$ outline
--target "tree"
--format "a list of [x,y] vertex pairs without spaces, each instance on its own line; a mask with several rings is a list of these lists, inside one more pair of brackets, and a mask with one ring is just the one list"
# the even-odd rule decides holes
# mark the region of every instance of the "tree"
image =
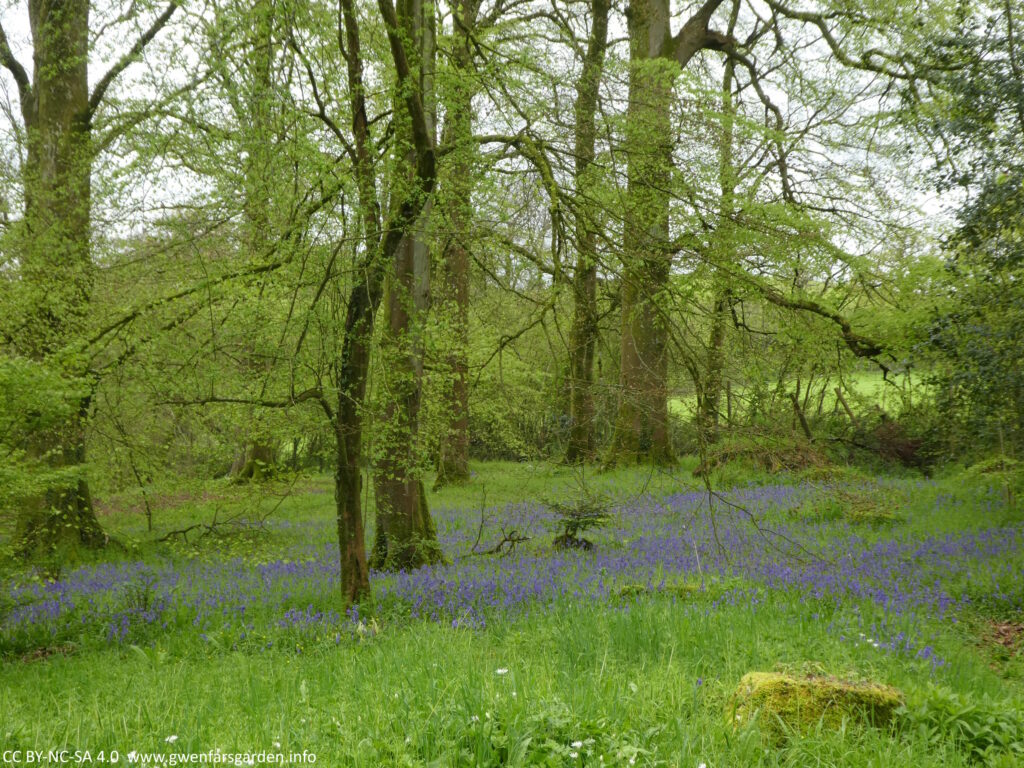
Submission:
[[1024,69],[1019,38],[1023,9],[1015,0],[1002,0],[962,9],[954,33],[935,37],[930,50],[944,73],[937,81],[933,99],[913,106],[912,117],[927,128],[928,137],[944,149],[935,174],[941,191],[959,187],[965,198],[958,212],[958,227],[946,244],[949,305],[936,314],[919,348],[927,359],[935,353],[938,400],[947,426],[960,425],[965,443],[1014,453],[1024,447],[1024,377],[1019,360],[1024,338],[1024,248],[1020,245],[1024,224]]
[[727,39],[708,27],[722,0],[708,0],[693,13],[674,37],[671,33],[668,0],[632,0],[627,11],[630,46],[629,92],[626,141],[628,188],[624,230],[622,288],[622,325],[620,367],[620,401],[614,434],[608,458],[609,463],[648,461],[661,465],[673,461],[669,430],[667,378],[668,374],[668,324],[664,296],[667,291],[674,249],[670,241],[669,218],[674,140],[671,125],[673,85],[678,73],[703,49],[721,50]]
[[447,360],[452,382],[445,389],[448,426],[440,441],[436,484],[463,483],[469,479],[469,374],[468,367],[470,276],[470,237],[472,222],[473,159],[475,154],[473,100],[477,87],[475,80],[473,38],[477,34],[481,3],[477,0],[456,0],[452,4],[451,50],[448,54],[449,74],[444,87],[445,120],[441,144],[449,149],[441,170],[442,180],[439,186],[439,212],[444,229],[441,258],[441,286],[439,308],[448,311],[451,324],[451,350]]
[[599,334],[597,297],[598,263],[596,248],[597,240],[598,212],[590,197],[589,186],[593,184],[595,175],[596,115],[607,43],[610,3],[605,0],[594,0],[590,5],[590,32],[583,58],[582,70],[575,86],[576,96],[574,104],[574,191],[577,205],[575,226],[576,260],[572,281],[573,311],[569,345],[570,427],[566,458],[571,464],[593,459],[596,454],[593,429],[594,415],[593,387],[595,350]]
[[[14,56],[5,30],[0,25],[0,61],[16,82],[27,144],[22,174],[24,205],[18,260],[18,308],[22,315],[20,322],[3,330],[4,342],[11,353],[50,365],[67,377],[86,381],[89,375],[75,346],[81,339],[93,290],[94,270],[90,249],[92,168],[97,149],[92,125],[114,82],[133,63],[174,14],[180,3],[172,0],[89,91],[89,0],[45,1],[28,3],[33,55],[32,75]],[[88,388],[66,419],[31,435],[28,451],[55,468],[65,469],[40,497],[25,504],[19,522],[19,549],[25,557],[47,556],[60,548],[102,547],[108,541],[94,513],[85,470],[85,426],[89,416],[90,400]]]
[[373,562],[377,567],[405,569],[441,559],[424,487],[419,425],[423,379],[423,332],[429,300],[431,265],[428,232],[433,206],[433,187],[435,182],[436,110],[435,93],[436,9],[418,0],[401,5],[395,18],[390,18],[390,0],[380,0],[399,79],[396,94],[396,120],[393,153],[396,163],[392,196],[415,202],[416,216],[402,219],[401,239],[391,254],[384,310],[385,324],[381,343],[388,399],[382,429],[382,454],[375,470],[377,525]]

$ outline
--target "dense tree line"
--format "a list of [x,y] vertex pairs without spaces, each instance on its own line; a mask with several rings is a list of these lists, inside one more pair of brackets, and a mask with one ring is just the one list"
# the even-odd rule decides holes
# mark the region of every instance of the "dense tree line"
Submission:
[[[1016,3],[804,3],[709,0],[674,7],[665,0],[458,0],[436,5],[417,0],[110,2],[32,0],[25,15],[4,11],[0,59],[6,73],[0,323],[0,495],[12,553],[30,561],[59,561],[77,549],[108,546],[89,487],[150,487],[173,478],[263,480],[285,470],[333,470],[343,597],[356,601],[367,591],[369,568],[409,568],[441,558],[423,484],[466,482],[470,458],[553,459],[574,463],[673,463],[679,454],[733,449],[766,434],[921,463],[924,457],[1020,446],[1021,424],[1019,239],[1021,86]],[[922,188],[961,189],[958,222],[944,229],[919,208]],[[890,413],[872,414],[847,383],[870,372],[892,391]],[[367,548],[365,518],[371,497],[376,539]]]

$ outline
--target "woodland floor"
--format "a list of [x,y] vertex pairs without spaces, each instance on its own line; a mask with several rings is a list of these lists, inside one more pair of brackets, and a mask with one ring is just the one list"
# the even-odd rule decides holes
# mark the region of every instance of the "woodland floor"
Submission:
[[[562,466],[493,463],[477,465],[470,485],[433,492],[431,501],[448,564],[407,574],[373,573],[374,605],[339,612],[330,481],[323,477],[267,486],[258,500],[229,485],[149,496],[155,530],[148,533],[141,499],[131,495],[103,500],[104,523],[130,549],[105,561],[67,566],[59,582],[44,583],[5,573],[0,608],[0,749],[77,750],[99,756],[183,755],[215,752],[238,757],[313,752],[319,765],[772,766],[954,766],[1024,765],[1024,670],[1024,509],[980,478],[870,477],[848,470],[774,476],[731,469],[715,477],[713,494],[691,476],[693,461],[671,472],[620,471],[583,477]],[[729,701],[742,675],[757,670],[881,682],[903,690],[908,705],[891,728],[850,727],[790,734],[782,741],[765,739],[757,720],[735,728]],[[551,501],[579,497],[583,489],[609,498],[609,525],[590,533],[592,551],[554,551],[550,544],[561,529]],[[230,524],[201,539],[202,527],[158,543],[165,534],[214,518]],[[478,554],[516,536],[525,539],[508,555]]]

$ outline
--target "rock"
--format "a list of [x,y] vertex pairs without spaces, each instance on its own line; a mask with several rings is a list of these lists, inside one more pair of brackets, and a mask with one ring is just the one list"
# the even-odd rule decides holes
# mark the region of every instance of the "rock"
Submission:
[[761,731],[776,741],[793,731],[805,733],[817,727],[820,721],[824,728],[838,729],[844,721],[885,728],[893,719],[896,711],[903,703],[903,693],[893,688],[871,683],[850,683],[827,677],[793,677],[778,673],[752,672],[743,677],[731,701],[730,714],[735,726],[743,725],[757,716]]

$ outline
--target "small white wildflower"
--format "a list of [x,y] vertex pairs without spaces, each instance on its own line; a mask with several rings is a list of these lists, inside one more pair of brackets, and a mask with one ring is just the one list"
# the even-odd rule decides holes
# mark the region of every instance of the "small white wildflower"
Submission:
[[583,746],[583,742],[578,740],[572,742],[571,745],[574,749],[578,749],[582,747]]
[[635,757],[631,757],[629,760],[629,765],[634,765],[636,760],[635,761]]
[[510,669],[506,668],[500,668],[495,671],[495,674],[500,675],[504,675],[508,673]]
[[512,691],[511,695],[513,696],[511,697],[515,697],[517,696],[517,692],[516,691]]
[[706,763],[703,763],[703,762],[698,765],[698,768],[707,768],[707,767]]
[[479,722],[479,717],[476,715],[472,715],[469,722],[474,723]]
[[281,748],[281,744],[278,740],[273,742],[273,747],[278,750]]
[[571,751],[570,753],[570,757],[574,759],[578,758],[578,752],[575,751]]
[[178,737],[177,735],[171,735],[167,737],[166,736],[165,742],[169,743],[173,743],[177,741]]

